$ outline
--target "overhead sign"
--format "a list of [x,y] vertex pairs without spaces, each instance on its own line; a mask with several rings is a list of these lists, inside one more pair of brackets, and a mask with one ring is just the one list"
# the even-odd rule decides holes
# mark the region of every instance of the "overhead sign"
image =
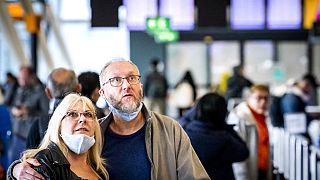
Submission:
[[165,31],[170,30],[170,19],[166,17],[161,17],[157,16],[155,17],[147,18],[147,24],[146,28],[148,33],[153,34],[154,34],[160,31]]
[[154,37],[156,42],[174,42],[178,41],[179,37],[179,33],[176,31],[169,30],[167,31],[161,31],[156,34],[155,35]]
[[146,29],[148,33],[149,34],[154,37],[155,41],[160,43],[169,42],[174,42],[178,40],[179,38],[179,34],[177,31],[173,31],[171,28],[170,23],[170,19],[167,17],[163,17],[158,16],[154,17],[151,17],[147,18],[146,23]]

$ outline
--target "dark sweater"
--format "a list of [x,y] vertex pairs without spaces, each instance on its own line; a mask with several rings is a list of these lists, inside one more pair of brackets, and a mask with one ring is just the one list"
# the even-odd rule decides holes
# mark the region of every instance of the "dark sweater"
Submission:
[[104,144],[102,155],[107,161],[107,168],[109,175],[110,179],[123,180],[139,179],[140,180],[151,179],[151,165],[148,159],[146,150],[145,137],[145,126],[135,133],[130,135],[120,135],[113,133],[109,128],[104,135],[107,140]]

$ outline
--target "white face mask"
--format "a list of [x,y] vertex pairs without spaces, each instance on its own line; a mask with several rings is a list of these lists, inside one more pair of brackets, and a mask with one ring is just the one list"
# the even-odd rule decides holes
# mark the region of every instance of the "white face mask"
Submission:
[[117,116],[126,121],[129,122],[136,118],[139,113],[141,110],[143,105],[142,104],[141,102],[137,110],[134,112],[129,113],[123,112],[119,110],[114,107],[107,101],[106,101],[108,105],[110,111],[116,116]]
[[91,137],[84,134],[71,134],[63,133],[60,135],[70,150],[77,154],[81,154],[86,152],[94,145],[95,141],[95,140],[94,136]]

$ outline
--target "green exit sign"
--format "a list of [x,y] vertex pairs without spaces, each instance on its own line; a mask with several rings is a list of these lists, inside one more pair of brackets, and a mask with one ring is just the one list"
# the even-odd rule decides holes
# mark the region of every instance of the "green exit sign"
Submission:
[[155,17],[147,18],[146,27],[148,33],[153,34],[159,31],[171,30],[170,29],[170,19],[166,17],[161,17],[157,16]]
[[156,42],[162,42],[160,43],[171,42],[176,42],[179,38],[179,33],[177,31],[167,30],[168,31],[163,31],[157,32],[154,36]]
[[154,16],[156,17],[151,17],[147,18],[146,23],[146,29],[149,34],[153,36],[154,36],[155,41],[160,43],[165,42],[174,42],[178,40],[179,38],[179,34],[177,31],[173,31],[171,28],[170,23],[170,19],[166,17]]

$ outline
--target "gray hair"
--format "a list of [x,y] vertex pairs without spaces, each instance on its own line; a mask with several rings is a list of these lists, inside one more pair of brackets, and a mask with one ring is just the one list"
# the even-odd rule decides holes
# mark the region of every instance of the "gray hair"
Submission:
[[[74,71],[72,70],[67,69],[63,68],[58,68],[56,69],[55,69],[49,74],[46,87],[52,91],[54,98],[61,98],[65,96],[67,94],[71,92],[75,92],[76,89],[78,84],[78,80],[76,75]],[[62,79],[59,77],[55,77],[58,75],[56,74],[64,75]]]
[[128,62],[133,65],[135,66],[137,65],[132,62],[133,61],[120,57],[116,57],[118,58],[114,58],[110,60],[110,61],[105,64],[101,71],[99,76],[100,86],[101,87],[103,86],[103,82],[104,84],[106,80],[105,74],[103,73],[105,73],[105,69],[111,64],[117,62]]

